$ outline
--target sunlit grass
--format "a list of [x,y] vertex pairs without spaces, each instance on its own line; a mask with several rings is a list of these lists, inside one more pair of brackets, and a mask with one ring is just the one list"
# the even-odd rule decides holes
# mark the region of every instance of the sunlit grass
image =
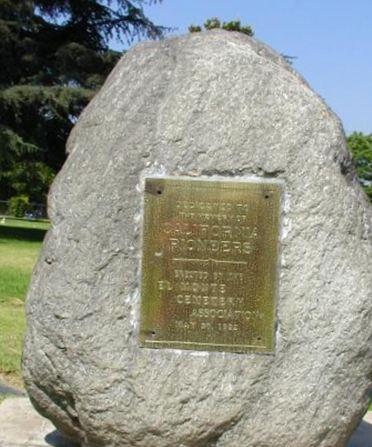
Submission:
[[20,384],[20,365],[23,339],[26,325],[25,320],[24,302],[33,267],[37,259],[45,232],[49,225],[47,222],[29,221],[14,219],[1,219],[0,224],[0,376],[9,377],[11,382]]

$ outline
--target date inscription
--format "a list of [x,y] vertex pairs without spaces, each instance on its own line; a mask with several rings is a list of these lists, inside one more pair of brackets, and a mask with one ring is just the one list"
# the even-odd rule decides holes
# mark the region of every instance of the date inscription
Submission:
[[275,348],[275,303],[276,299],[281,187],[279,183],[210,180],[175,178],[147,178],[145,185],[140,328],[140,343],[142,347],[189,349],[195,350],[274,353]]

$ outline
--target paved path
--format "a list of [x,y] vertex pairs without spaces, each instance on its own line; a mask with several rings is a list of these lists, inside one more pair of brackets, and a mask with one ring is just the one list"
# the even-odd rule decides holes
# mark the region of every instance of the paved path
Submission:
[[[7,398],[0,406],[0,447],[77,447],[63,438],[55,429],[53,425],[47,420],[38,415],[27,398]],[[347,446],[348,447],[372,447],[372,412],[368,412],[358,429],[354,434]]]
[[0,405],[0,447],[77,447],[66,441],[55,429],[51,422],[41,417],[33,408],[30,402],[27,398],[7,398]]

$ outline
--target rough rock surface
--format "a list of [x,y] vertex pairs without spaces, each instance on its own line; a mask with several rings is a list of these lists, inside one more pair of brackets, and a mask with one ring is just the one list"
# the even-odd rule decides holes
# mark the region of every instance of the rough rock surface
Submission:
[[[273,50],[242,34],[217,31],[139,45],[125,55],[82,115],[68,142],[69,158],[51,189],[49,211],[53,224],[33,276],[27,304],[28,327],[23,366],[28,391],[37,409],[54,422],[57,428],[86,447],[336,447],[343,446],[366,410],[372,377],[372,333],[371,210],[354,177],[340,121],[302,79]],[[163,173],[169,175],[239,177],[275,177],[285,181],[276,354],[271,356],[138,348],[139,274],[141,251],[141,208],[143,177]]]

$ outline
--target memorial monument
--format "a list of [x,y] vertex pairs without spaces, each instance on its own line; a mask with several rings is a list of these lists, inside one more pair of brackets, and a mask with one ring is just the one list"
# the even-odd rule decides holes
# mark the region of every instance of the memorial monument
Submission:
[[243,34],[218,30],[139,45],[125,54],[79,120],[68,141],[68,158],[49,195],[49,213],[52,223],[34,274],[27,301],[28,328],[23,357],[24,379],[33,405],[67,436],[85,447],[343,447],[367,409],[372,382],[372,334],[371,207],[357,182],[340,121],[283,58],[263,44]]

